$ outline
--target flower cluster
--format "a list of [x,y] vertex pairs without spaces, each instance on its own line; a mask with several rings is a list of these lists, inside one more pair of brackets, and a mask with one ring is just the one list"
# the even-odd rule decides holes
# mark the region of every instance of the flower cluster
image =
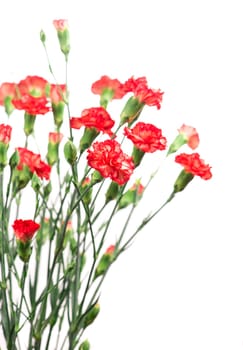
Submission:
[[[200,158],[199,153],[177,153],[182,146],[195,150],[199,145],[199,135],[194,127],[182,124],[171,143],[159,127],[141,117],[144,107],[155,107],[160,110],[164,93],[159,89],[150,88],[146,78],[132,76],[123,82],[106,74],[91,85],[91,92],[99,97],[99,105],[87,107],[81,110],[80,116],[73,116],[69,98],[70,92],[67,83],[53,83],[38,75],[28,76],[18,82],[3,82],[0,86],[1,123],[0,130],[0,260],[2,275],[0,302],[0,322],[9,349],[16,349],[23,330],[28,323],[29,335],[28,348],[48,349],[55,328],[58,334],[56,349],[63,349],[68,341],[68,349],[89,350],[89,341],[82,339],[84,331],[96,318],[100,310],[99,297],[101,285],[110,267],[127,248],[144,226],[148,224],[175,195],[183,190],[195,176],[208,180],[212,177],[211,168]],[[145,184],[142,171],[143,158],[157,152],[160,164],[168,159],[177,164],[180,171],[168,199],[142,220],[136,231],[129,231],[129,224],[154,175]],[[53,24],[56,30],[60,48],[67,66],[71,46],[67,20],[55,20]],[[23,113],[23,130],[18,130],[25,138],[24,144],[13,145],[11,119],[14,112]],[[45,149],[35,148],[36,118],[43,118],[43,125],[52,118],[52,129],[45,128],[41,135],[47,142]],[[119,118],[111,114],[109,107],[114,99],[124,101]],[[128,213],[124,221],[117,226],[116,235],[112,234],[111,226],[120,211]],[[27,218],[21,216],[22,202],[29,189],[34,199],[25,209]],[[40,39],[46,51],[46,34],[41,30]],[[47,269],[41,272],[41,258],[46,259]],[[20,297],[12,290],[13,280],[19,288]],[[69,329],[62,324],[64,318]],[[141,175],[136,177],[140,169]]]

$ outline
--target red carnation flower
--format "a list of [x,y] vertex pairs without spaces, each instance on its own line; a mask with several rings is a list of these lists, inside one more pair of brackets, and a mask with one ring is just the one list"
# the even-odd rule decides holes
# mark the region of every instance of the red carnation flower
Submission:
[[148,123],[139,122],[131,129],[127,127],[124,128],[124,134],[132,141],[136,148],[137,148],[145,152],[153,153],[157,150],[164,150],[166,147],[166,142],[167,142],[166,138],[162,136],[162,131],[153,125]]
[[41,77],[37,76],[27,76],[25,79],[21,80],[18,84],[18,89],[21,96],[26,95],[30,95],[34,97],[45,97],[46,95],[46,88],[48,84],[48,81]]
[[98,132],[101,131],[108,134],[108,135],[112,136],[113,134],[111,130],[115,123],[111,118],[108,112],[102,107],[93,107],[95,108],[91,108],[83,110],[81,117],[77,118],[75,117],[71,118],[70,122],[71,128],[80,129],[81,126],[85,126],[87,128],[93,128],[97,129]]
[[147,86],[147,81],[146,77],[140,77],[136,79],[133,76],[126,81],[124,85],[124,90],[125,88],[126,92],[132,92],[136,91],[137,87],[142,84],[142,85]]
[[17,167],[18,170],[22,170],[24,165],[26,165],[32,173],[36,173],[41,179],[45,178],[47,180],[51,179],[50,178],[51,167],[48,164],[41,160],[40,154],[36,154],[29,150],[25,148],[18,147],[17,149],[19,156],[19,163]]
[[11,137],[12,127],[8,125],[2,124],[0,124],[0,142],[5,143],[3,144],[8,145]]
[[112,79],[105,75],[104,75],[97,81],[92,84],[91,91],[95,94],[101,95],[107,91],[110,91],[112,96],[110,100],[115,99],[120,99],[124,96],[126,92],[124,89],[124,84],[123,84],[117,79]]
[[202,179],[207,180],[211,178],[212,174],[210,170],[211,168],[209,165],[205,164],[204,160],[200,159],[200,157],[198,153],[189,154],[183,153],[181,154],[176,156],[175,161],[183,166],[184,166],[185,171],[194,175],[200,176]]
[[158,110],[159,109],[160,109],[162,101],[163,91],[162,93],[160,89],[156,90],[152,89],[147,86],[147,81],[145,77],[142,77],[135,79],[132,77],[126,81],[124,85],[127,92],[132,92],[134,93],[134,97],[138,99],[139,102],[145,104],[149,106],[156,106]]
[[25,243],[26,242],[32,239],[32,238],[36,232],[40,227],[40,225],[32,220],[27,220],[17,219],[19,220],[15,220],[12,226],[14,230],[14,233],[17,239]]
[[21,110],[23,110],[30,115],[45,114],[50,111],[50,107],[49,107],[45,105],[49,102],[48,101],[45,97],[34,97],[30,95],[24,95],[19,99],[14,99],[13,98],[12,103],[16,109]]
[[129,179],[133,172],[134,168],[134,164],[132,158],[122,152],[120,144],[114,140],[107,140],[103,142],[95,142],[93,145],[93,151],[89,149],[87,158],[89,166],[99,171],[102,176],[106,178],[109,177],[114,181],[121,185],[125,184]]

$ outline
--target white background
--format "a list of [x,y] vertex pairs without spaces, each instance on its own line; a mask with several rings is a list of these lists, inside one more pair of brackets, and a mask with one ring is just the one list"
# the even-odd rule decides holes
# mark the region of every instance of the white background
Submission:
[[[146,76],[151,87],[160,88],[165,92],[161,110],[147,109],[147,119],[162,129],[171,141],[176,134],[176,129],[184,123],[197,127],[202,141],[198,150],[203,158],[212,165],[213,179],[207,182],[197,178],[143,231],[134,244],[113,267],[104,284],[101,300],[101,314],[87,333],[93,350],[135,350],[139,349],[188,350],[243,350],[243,252],[242,209],[242,128],[243,63],[242,36],[243,30],[241,1],[153,0],[128,1],[94,0],[84,1],[70,0],[28,1],[8,0],[1,3],[0,20],[0,81],[18,81],[28,75],[39,75],[49,79],[44,52],[39,40],[39,29],[44,29],[47,35],[50,54],[59,79],[63,79],[63,65],[52,23],[52,19],[67,18],[70,26],[72,50],[70,56],[70,86],[73,105],[72,113],[78,116],[83,108],[90,107],[90,84],[104,74],[123,81],[132,76]],[[155,191],[146,205],[150,208],[155,201],[159,202],[162,181],[157,180]],[[164,175],[173,183],[170,172]]]

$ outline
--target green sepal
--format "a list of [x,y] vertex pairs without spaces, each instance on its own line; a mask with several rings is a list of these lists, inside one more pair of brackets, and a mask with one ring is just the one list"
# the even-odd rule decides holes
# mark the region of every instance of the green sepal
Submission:
[[85,151],[86,149],[90,147],[92,143],[99,134],[99,130],[98,132],[96,128],[85,128],[83,135],[80,141],[80,145],[79,147],[81,152]]
[[64,154],[65,158],[70,165],[72,165],[76,162],[77,158],[77,150],[75,146],[71,140],[68,140],[64,146]]
[[97,303],[91,307],[91,308],[84,317],[83,320],[83,327],[84,329],[94,322],[94,321],[98,315],[100,311],[100,307]]
[[86,341],[82,342],[80,346],[79,345],[79,350],[90,350],[90,344],[88,340],[84,340]]
[[31,135],[34,131],[34,128],[36,117],[35,115],[27,114],[29,113],[25,112],[24,117],[24,131],[26,136],[27,136]]
[[187,143],[187,139],[184,134],[178,134],[177,136],[170,146],[168,151],[167,153],[167,157],[170,154],[174,153],[182,146]]
[[144,104],[140,102],[137,98],[133,97],[130,97],[123,109],[120,116],[120,124],[122,125],[128,122],[129,126],[136,120],[137,120],[144,106]]
[[194,175],[188,172],[187,172],[183,169],[176,180],[174,186],[174,193],[176,193],[184,190],[185,188],[194,177]]
[[16,241],[17,243],[17,253],[21,260],[26,263],[27,262],[29,261],[32,251],[31,242],[31,240],[24,242],[20,240],[17,239]]
[[106,195],[106,203],[107,203],[117,198],[119,191],[119,186],[116,182],[112,181],[107,191],[105,197]]

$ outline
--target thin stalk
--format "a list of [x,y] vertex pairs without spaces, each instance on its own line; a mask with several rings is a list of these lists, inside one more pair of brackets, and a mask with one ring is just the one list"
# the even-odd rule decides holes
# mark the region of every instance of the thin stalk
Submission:
[[151,215],[147,218],[145,218],[135,231],[122,247],[121,246],[120,252],[119,254],[126,249],[126,248],[129,244],[134,238],[143,228],[145,226],[163,209],[170,201],[174,198],[175,194],[176,193],[172,192],[168,199]]

